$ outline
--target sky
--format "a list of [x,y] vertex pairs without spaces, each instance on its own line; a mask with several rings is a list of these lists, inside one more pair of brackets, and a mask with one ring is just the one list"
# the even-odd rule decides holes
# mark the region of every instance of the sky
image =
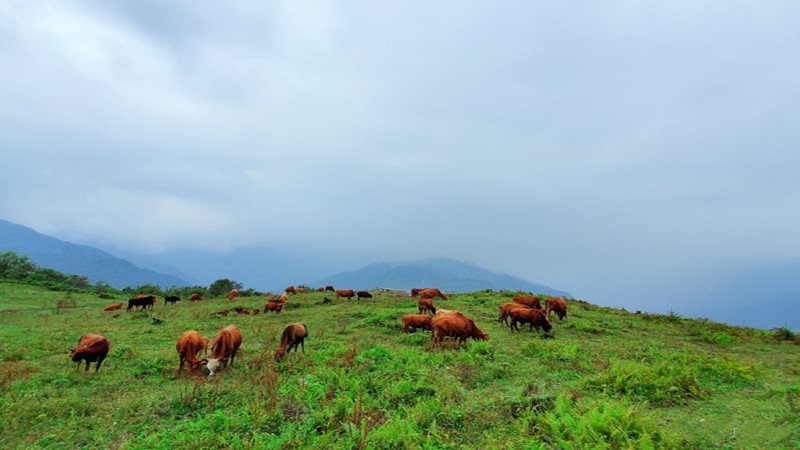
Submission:
[[800,177],[796,173],[800,163],[800,4],[794,1],[424,2],[118,1],[114,2],[9,0],[0,3],[0,217],[66,240],[150,254],[185,249],[220,251],[250,245],[297,247],[340,257],[341,265],[446,256],[570,291],[580,298],[611,306],[663,308],[684,305],[713,277],[743,268],[800,259]]

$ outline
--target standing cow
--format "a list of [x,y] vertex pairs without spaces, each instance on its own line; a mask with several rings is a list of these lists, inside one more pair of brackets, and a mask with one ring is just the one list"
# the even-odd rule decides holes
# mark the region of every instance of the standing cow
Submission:
[[76,371],[79,368],[82,360],[86,361],[85,371],[89,371],[90,362],[96,362],[95,372],[97,373],[103,361],[106,357],[108,353],[110,345],[109,341],[103,336],[95,334],[86,334],[81,337],[76,348],[70,349],[70,357],[73,362],[77,362]]

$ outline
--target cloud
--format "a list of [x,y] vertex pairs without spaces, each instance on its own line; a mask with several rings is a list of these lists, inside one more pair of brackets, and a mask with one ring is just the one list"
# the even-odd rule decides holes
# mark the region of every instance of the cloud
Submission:
[[261,243],[325,248],[330,253],[362,254],[362,261],[448,255],[524,276],[603,301],[639,301],[628,292],[644,292],[655,300],[667,281],[723,264],[744,264],[798,255],[792,232],[800,223],[796,212],[800,183],[792,171],[800,162],[794,118],[798,116],[798,7],[791,2],[719,5],[713,2],[653,5],[630,1],[578,6],[519,2],[488,6],[455,2],[360,5],[281,2],[228,4],[142,1],[110,2],[7,2],[0,7],[0,97],[0,140],[5,166],[18,168],[0,179],[4,218],[65,237],[73,236],[146,251],[201,245],[212,248]]

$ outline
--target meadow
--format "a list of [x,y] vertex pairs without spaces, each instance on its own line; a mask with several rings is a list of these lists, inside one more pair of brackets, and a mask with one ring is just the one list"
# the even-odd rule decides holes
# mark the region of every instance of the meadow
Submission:
[[[769,332],[670,315],[635,313],[570,300],[567,320],[555,320],[552,338],[535,332],[513,333],[497,323],[497,304],[511,299],[512,292],[481,292],[455,295],[435,302],[439,307],[461,310],[491,337],[459,348],[450,345],[432,349],[428,332],[400,333],[402,314],[416,312],[416,302],[406,294],[376,291],[373,300],[346,300],[318,292],[294,295],[281,314],[210,316],[215,311],[240,305],[251,309],[263,307],[265,297],[241,297],[234,300],[215,299],[165,306],[161,297],[152,311],[102,311],[105,305],[126,300],[127,296],[100,299],[96,295],[53,291],[31,285],[0,282],[0,446],[5,448],[624,448],[800,448],[800,345]],[[179,359],[174,344],[182,332],[194,328],[210,338],[231,322],[240,328],[244,340],[235,365],[213,377],[176,376]],[[100,333],[111,341],[111,350],[99,373],[78,371],[67,355],[81,334]],[[279,365],[272,358],[284,326],[300,320],[310,330],[304,352],[292,353]]]

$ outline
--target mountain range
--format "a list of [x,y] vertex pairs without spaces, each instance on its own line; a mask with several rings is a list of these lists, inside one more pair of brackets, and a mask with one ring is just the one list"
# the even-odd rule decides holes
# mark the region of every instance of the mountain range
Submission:
[[0,219],[0,251],[11,251],[26,256],[33,262],[39,266],[54,269],[65,273],[86,276],[92,282],[102,281],[117,288],[147,284],[163,286],[173,286],[188,285],[186,281],[174,276],[161,273],[139,267],[126,260],[94,247],[70,243],[37,232],[29,228]]
[[226,278],[243,283],[245,287],[263,291],[280,291],[289,284],[315,286],[330,285],[356,289],[369,289],[377,287],[408,290],[414,287],[434,286],[449,292],[463,292],[483,290],[516,290],[555,295],[570,296],[567,292],[495,272],[462,262],[445,258],[371,264],[355,270],[329,275],[334,265],[316,258],[279,249],[258,247],[239,247],[225,253],[194,251],[167,252],[155,255],[142,255],[128,252],[122,255],[125,259],[91,246],[74,244],[45,235],[23,226],[0,220],[0,251],[12,251],[25,255],[37,265],[54,269],[67,273],[86,276],[93,282],[102,281],[118,288],[152,283],[166,288],[174,286],[207,285],[218,279]]

